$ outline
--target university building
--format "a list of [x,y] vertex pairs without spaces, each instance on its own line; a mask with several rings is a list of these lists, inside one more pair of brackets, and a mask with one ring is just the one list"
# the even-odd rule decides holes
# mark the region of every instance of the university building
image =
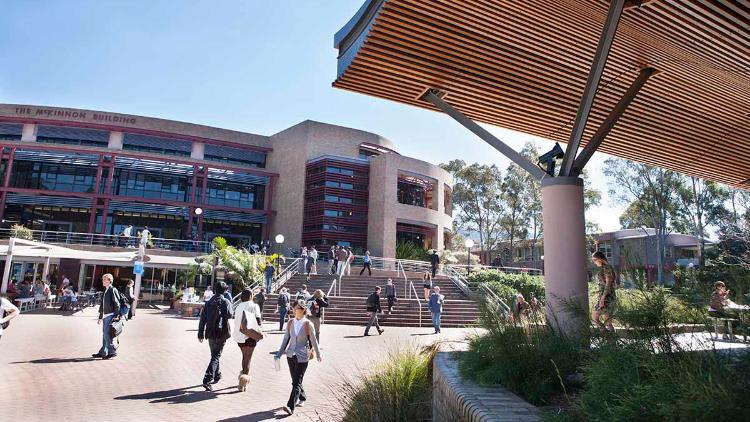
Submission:
[[324,250],[335,244],[351,246],[360,253],[367,249],[375,256],[394,257],[397,241],[410,241],[428,248],[442,249],[451,235],[451,175],[435,165],[400,155],[391,141],[369,132],[307,120],[271,136],[267,136],[163,119],[97,111],[29,105],[1,104],[0,109],[0,217],[3,229],[19,223],[31,229],[53,232],[117,235],[130,223],[136,231],[147,225],[155,238],[209,241],[216,236],[226,237],[231,245],[248,246],[284,234],[283,250],[313,245]]

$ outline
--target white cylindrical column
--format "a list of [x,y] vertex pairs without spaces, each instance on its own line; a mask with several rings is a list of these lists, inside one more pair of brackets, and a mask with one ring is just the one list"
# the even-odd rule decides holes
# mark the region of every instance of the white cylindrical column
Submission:
[[124,135],[123,132],[115,131],[111,131],[110,134],[108,144],[108,149],[122,150],[123,148]]
[[30,123],[25,123],[22,128],[22,136],[21,140],[26,141],[35,142],[37,139],[37,130],[38,128],[36,124]]
[[193,141],[192,146],[191,154],[191,158],[200,160],[204,159],[205,144],[201,142]]
[[13,250],[15,243],[15,237],[10,237],[8,243],[8,249],[7,251],[5,265],[2,278],[2,283],[0,287],[0,293],[4,294],[8,292],[7,291],[12,263],[13,255]]
[[568,334],[579,333],[588,326],[588,303],[584,207],[583,192],[583,179],[568,176],[542,179],[542,189],[544,240],[545,297],[547,305],[546,311],[548,324]]

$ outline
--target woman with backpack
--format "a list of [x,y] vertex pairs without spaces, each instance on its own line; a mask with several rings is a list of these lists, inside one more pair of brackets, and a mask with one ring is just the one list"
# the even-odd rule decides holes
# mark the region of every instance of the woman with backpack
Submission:
[[4,296],[0,296],[0,338],[2,338],[3,332],[9,325],[9,321],[14,318],[18,316],[20,313],[19,309],[14,305]]
[[329,307],[329,302],[328,297],[324,294],[322,290],[319,289],[314,292],[313,296],[308,299],[308,301],[310,312],[308,319],[312,322],[315,329],[316,338],[320,341],[320,333],[321,319],[324,307]]
[[287,405],[282,408],[289,415],[293,415],[295,407],[303,405],[307,398],[302,383],[303,378],[310,360],[316,358],[318,362],[322,361],[314,328],[311,322],[306,318],[307,308],[307,302],[299,299],[294,306],[294,318],[287,323],[285,333],[279,350],[274,357],[280,360],[282,353],[286,353],[287,361],[292,381],[292,390]]
[[603,331],[607,330],[613,333],[615,330],[611,321],[612,315],[616,301],[616,290],[617,284],[616,275],[613,268],[608,262],[605,255],[600,251],[596,251],[592,256],[592,262],[601,269],[597,275],[598,280],[599,290],[592,314],[592,318],[595,324]]
[[241,302],[234,310],[233,316],[234,320],[233,337],[237,343],[242,352],[241,371],[238,377],[238,387],[239,391],[246,391],[246,386],[250,379],[249,375],[250,363],[254,350],[257,344],[257,334],[255,339],[247,334],[256,334],[249,331],[251,328],[257,333],[261,333],[260,327],[262,327],[261,315],[262,315],[259,305],[253,302],[253,293],[251,289],[247,288],[242,291],[240,296]]

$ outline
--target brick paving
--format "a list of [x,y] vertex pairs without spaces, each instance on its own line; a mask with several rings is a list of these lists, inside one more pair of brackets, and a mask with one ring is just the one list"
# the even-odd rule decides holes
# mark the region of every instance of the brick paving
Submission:
[[[235,387],[241,359],[240,349],[229,339],[221,361],[224,378],[211,393],[204,391],[200,384],[209,356],[208,345],[197,341],[197,319],[180,317],[162,309],[139,309],[137,318],[129,322],[122,336],[118,358],[106,361],[90,359],[90,355],[98,350],[101,342],[101,327],[96,324],[94,308],[72,315],[62,315],[52,310],[23,314],[14,320],[0,341],[0,379],[3,390],[0,401],[4,421],[69,421],[115,419],[146,421],[256,421],[280,419],[286,417],[279,408],[286,403],[291,387],[289,375],[283,361],[282,372],[275,373],[271,353],[279,347],[282,334],[272,331],[257,347],[251,365],[252,379],[245,394],[237,392]],[[309,400],[290,420],[334,421],[340,419],[340,402],[336,392],[344,377],[353,378],[385,358],[389,350],[399,346],[427,344],[437,339],[446,340],[446,348],[463,346],[462,340],[475,329],[444,328],[441,336],[433,336],[431,327],[417,328],[388,327],[382,336],[362,337],[364,327],[325,325],[321,328],[323,363],[311,363],[304,381]],[[265,330],[279,327],[268,323]]]

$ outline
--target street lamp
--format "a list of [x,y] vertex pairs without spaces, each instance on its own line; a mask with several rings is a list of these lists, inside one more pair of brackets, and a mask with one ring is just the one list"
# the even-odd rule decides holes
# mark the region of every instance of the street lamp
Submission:
[[280,272],[279,261],[280,249],[280,245],[284,243],[285,238],[284,238],[283,234],[277,234],[275,237],[275,241],[277,245],[277,269],[278,267]]
[[471,249],[474,245],[474,241],[471,238],[467,238],[464,243],[464,245],[467,249],[467,275],[470,274],[470,259]]
[[195,215],[199,216],[203,213],[203,209],[199,207],[195,208],[194,211]]

